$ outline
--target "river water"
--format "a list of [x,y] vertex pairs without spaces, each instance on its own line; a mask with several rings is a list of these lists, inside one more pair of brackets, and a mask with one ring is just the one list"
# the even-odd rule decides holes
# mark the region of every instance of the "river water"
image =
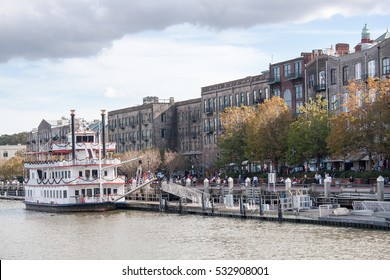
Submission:
[[218,260],[222,259],[263,260],[390,260],[390,233],[385,231],[286,223],[216,217],[210,217],[121,210],[101,213],[77,213],[63,214],[26,211],[23,202],[0,200],[0,259],[17,260],[152,260]]

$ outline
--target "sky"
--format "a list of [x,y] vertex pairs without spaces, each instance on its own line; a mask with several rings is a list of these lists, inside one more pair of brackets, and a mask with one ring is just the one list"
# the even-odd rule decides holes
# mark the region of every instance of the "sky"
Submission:
[[362,29],[366,23],[374,40],[386,31],[390,23],[390,0],[329,0],[325,1],[307,0],[275,0],[271,1],[255,0],[42,0],[0,0],[0,135],[30,131],[38,126],[42,119],[54,120],[69,116],[71,108],[76,110],[76,116],[89,120],[100,119],[100,109],[108,111],[140,105],[144,96],[156,96],[164,100],[174,96],[175,102],[201,97],[201,87],[260,74],[269,68],[269,64],[299,57],[302,52],[334,47],[338,43],[348,43],[352,49],[360,41]]

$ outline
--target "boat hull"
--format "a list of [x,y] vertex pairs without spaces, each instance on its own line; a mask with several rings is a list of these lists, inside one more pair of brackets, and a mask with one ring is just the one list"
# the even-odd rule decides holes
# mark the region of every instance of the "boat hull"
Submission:
[[45,212],[98,212],[111,211],[116,209],[116,203],[112,202],[85,203],[60,204],[51,204],[37,203],[25,201],[26,210],[40,211]]

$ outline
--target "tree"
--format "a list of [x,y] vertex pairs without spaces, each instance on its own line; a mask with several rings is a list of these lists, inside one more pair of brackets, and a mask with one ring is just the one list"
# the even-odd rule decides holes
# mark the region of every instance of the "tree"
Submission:
[[253,155],[254,159],[265,162],[271,162],[272,165],[278,166],[281,161],[285,159],[287,148],[287,139],[289,128],[291,121],[291,112],[283,99],[275,96],[270,99],[265,101],[257,107],[256,113],[254,117],[250,119],[250,121],[246,129],[246,150],[248,154],[249,150]]
[[296,164],[300,164],[316,158],[317,166],[318,169],[321,160],[328,156],[328,152],[326,140],[329,134],[329,121],[327,107],[327,101],[318,96],[316,100],[310,99],[309,102],[305,104],[305,106],[300,108],[301,113],[296,120],[290,126],[288,137],[288,142],[287,159],[289,163]]
[[246,143],[245,139],[246,128],[250,120],[255,117],[255,108],[251,106],[242,106],[240,107],[230,107],[225,109],[221,114],[221,120],[224,132],[218,139],[219,156],[219,164],[224,164],[235,163],[241,165],[241,162],[248,158],[245,154],[245,149]]
[[178,154],[177,152],[170,150],[166,150],[164,153],[164,157],[163,164],[168,172],[170,177],[173,173],[176,169],[177,170],[185,165],[185,160],[183,156]]
[[133,159],[138,157],[142,157],[142,159],[132,162],[124,163],[120,166],[120,170],[129,178],[135,177],[137,169],[140,162],[144,172],[150,172],[154,173],[154,171],[162,164],[160,151],[157,149],[146,149],[142,151],[127,151],[122,157],[122,161]]
[[368,169],[372,171],[372,160],[380,155],[389,156],[388,147],[389,149],[390,121],[390,96],[390,79],[380,80],[369,77],[366,82],[362,82],[351,81],[346,88],[347,90],[342,106],[344,112],[332,119],[332,123],[331,132],[328,138],[328,145],[333,156],[346,156],[362,158],[368,156],[369,161]]
[[11,180],[15,178],[16,177],[23,177],[23,170],[24,172],[23,163],[23,157],[19,155],[15,155],[15,156],[9,159],[3,163],[0,167],[0,177],[4,179]]

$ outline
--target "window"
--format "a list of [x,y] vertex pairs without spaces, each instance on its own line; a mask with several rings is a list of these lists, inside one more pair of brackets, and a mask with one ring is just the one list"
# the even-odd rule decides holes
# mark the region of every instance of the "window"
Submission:
[[375,70],[375,60],[370,60],[368,63],[368,76],[370,77],[374,77],[376,75]]
[[301,61],[298,61],[294,62],[294,65],[295,77],[301,77],[302,75],[302,63]]
[[303,90],[302,85],[298,85],[296,86],[295,87],[296,99],[301,99],[303,96]]
[[289,108],[293,107],[292,106],[292,98],[291,91],[288,89],[287,88],[284,92],[284,99]]
[[389,75],[390,73],[390,59],[388,58],[384,58],[382,61],[382,75]]
[[326,78],[325,71],[320,71],[319,74],[319,84],[321,89],[325,88],[326,82]]
[[343,85],[347,85],[348,83],[348,66],[344,66],[343,69]]
[[164,139],[165,139],[166,135],[166,130],[165,129],[161,129],[161,138]]
[[337,81],[336,80],[336,69],[331,69],[331,82],[332,86],[334,83],[335,85]]
[[273,67],[273,76],[275,80],[276,81],[280,81],[280,68],[278,67]]
[[166,122],[166,113],[162,113],[161,116],[161,122]]
[[355,80],[360,80],[361,78],[362,73],[361,71],[362,67],[361,69],[361,63],[357,63],[356,65],[355,63]]
[[280,89],[274,89],[273,94],[275,96],[280,96]]
[[314,86],[315,77],[314,74],[310,74],[309,77],[309,88],[313,88]]
[[249,106],[250,104],[250,94],[248,91],[246,94],[246,105]]
[[3,157],[6,158],[8,157],[8,151],[4,151],[3,153]]
[[284,72],[284,77],[288,78],[290,76],[291,72],[291,66],[290,64],[286,64],[283,66]]

